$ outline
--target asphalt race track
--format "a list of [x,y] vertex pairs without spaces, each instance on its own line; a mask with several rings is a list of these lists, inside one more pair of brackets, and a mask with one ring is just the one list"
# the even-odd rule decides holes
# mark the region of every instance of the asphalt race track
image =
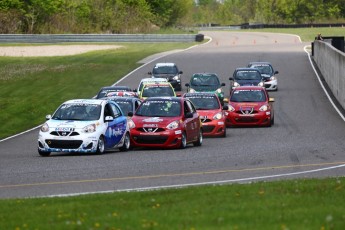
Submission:
[[40,157],[37,152],[37,129],[7,140],[0,142],[0,198],[30,197],[63,195],[169,187],[215,183],[244,183],[260,180],[277,180],[297,178],[345,176],[345,124],[343,120],[332,106],[321,86],[307,55],[303,48],[310,43],[301,43],[297,36],[263,33],[219,32],[203,32],[212,38],[212,42],[165,56],[144,65],[121,80],[118,85],[128,85],[135,89],[142,77],[147,77],[155,62],[175,62],[184,73],[183,85],[187,82],[192,74],[198,72],[216,72],[226,84],[225,91],[229,92],[229,78],[236,67],[242,67],[251,61],[270,61],[279,72],[278,79],[279,91],[269,93],[275,100],[275,125],[270,128],[228,128],[226,138],[205,138],[202,147],[189,146],[183,150],[161,150],[143,149],[126,152],[113,151],[102,155],[93,155],[53,153],[50,157]]

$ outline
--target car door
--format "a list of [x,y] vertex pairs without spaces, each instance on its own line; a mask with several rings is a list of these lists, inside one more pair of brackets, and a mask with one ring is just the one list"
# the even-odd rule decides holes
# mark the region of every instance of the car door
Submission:
[[123,114],[122,113],[120,108],[117,104],[113,103],[109,103],[112,110],[113,111],[114,119],[111,123],[112,134],[112,138],[111,140],[112,146],[110,147],[113,147],[119,143],[126,132],[127,128],[127,117]]
[[[184,115],[185,119],[184,120],[186,132],[187,140],[187,142],[190,142],[196,140],[198,132],[199,132],[198,128],[200,124],[198,124],[199,121],[200,120],[195,118],[198,116],[194,107],[190,101],[186,100],[184,102]],[[192,114],[192,117],[186,117],[187,113]]]

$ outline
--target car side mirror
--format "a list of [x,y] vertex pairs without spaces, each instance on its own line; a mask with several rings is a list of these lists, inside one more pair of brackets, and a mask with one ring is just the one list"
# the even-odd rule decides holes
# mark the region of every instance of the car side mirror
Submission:
[[126,114],[130,117],[133,117],[134,113],[133,115],[133,112],[128,112],[128,114]]
[[185,84],[186,87],[190,87],[190,84],[188,83]]
[[279,74],[279,71],[275,71],[274,74]]
[[235,78],[231,77],[228,79],[234,81],[234,79]]
[[148,72],[149,75],[152,75],[152,72]]
[[189,112],[185,114],[185,118],[193,118],[193,113]]
[[48,116],[47,114],[45,118],[47,119],[45,120],[50,120],[52,117],[50,114]]
[[179,74],[183,74],[183,71],[179,71]]
[[227,84],[223,83],[222,82],[221,86],[225,86]]
[[180,93],[176,93],[176,97],[181,97],[183,95]]
[[106,116],[105,118],[105,122],[110,122],[114,120],[115,119],[111,116]]
[[274,102],[276,100],[273,98],[269,98],[269,102]]
[[226,105],[225,104],[222,108],[222,110],[226,110],[226,111],[230,108]]

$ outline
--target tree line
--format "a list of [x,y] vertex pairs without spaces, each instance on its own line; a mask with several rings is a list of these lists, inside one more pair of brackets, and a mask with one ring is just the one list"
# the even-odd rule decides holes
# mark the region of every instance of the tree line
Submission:
[[345,21],[345,7],[344,0],[0,0],[0,33],[48,34],[65,33],[149,33],[161,28],[182,27],[188,27],[213,24],[226,25],[237,25],[245,23],[284,24],[317,23],[328,22],[337,23]]

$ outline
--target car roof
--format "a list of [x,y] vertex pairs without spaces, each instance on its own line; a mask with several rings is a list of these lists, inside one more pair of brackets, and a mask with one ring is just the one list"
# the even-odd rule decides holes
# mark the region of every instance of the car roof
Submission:
[[258,86],[238,86],[240,87],[235,87],[237,88],[233,89],[234,91],[237,90],[261,90],[266,91],[264,87]]
[[96,99],[71,99],[73,100],[69,100],[65,102],[63,103],[65,104],[92,104],[101,105],[106,100]]
[[184,100],[184,98],[180,97],[150,97],[146,99],[145,100],[145,101],[160,100],[164,100],[179,101]]
[[263,62],[250,62],[249,65],[264,65],[262,64],[267,65],[273,65],[269,62],[265,62],[267,61]]
[[165,63],[157,63],[156,62],[155,67],[168,66],[176,66],[176,64],[175,63],[167,62]]
[[243,67],[239,67],[241,68],[236,68],[235,72],[236,71],[256,71],[261,72],[257,69],[255,68]]
[[152,77],[148,78],[145,78],[141,79],[141,82],[167,82],[167,79],[165,78],[159,78]]
[[183,94],[183,97],[208,97],[212,96],[213,97],[217,97],[217,95],[215,93],[211,92],[198,92],[196,93],[187,93]]
[[203,76],[217,76],[217,77],[219,76],[215,73],[203,72],[205,73],[195,73],[191,76],[194,77],[198,75]]
[[116,96],[112,96],[110,97],[103,98],[106,99],[111,100],[116,102],[117,101],[128,101],[141,100],[136,97],[128,97]]
[[172,87],[172,85],[168,82],[147,82],[149,83],[145,83],[144,86],[145,87],[149,87],[153,86],[151,87],[158,86],[162,86],[166,87],[168,86]]

